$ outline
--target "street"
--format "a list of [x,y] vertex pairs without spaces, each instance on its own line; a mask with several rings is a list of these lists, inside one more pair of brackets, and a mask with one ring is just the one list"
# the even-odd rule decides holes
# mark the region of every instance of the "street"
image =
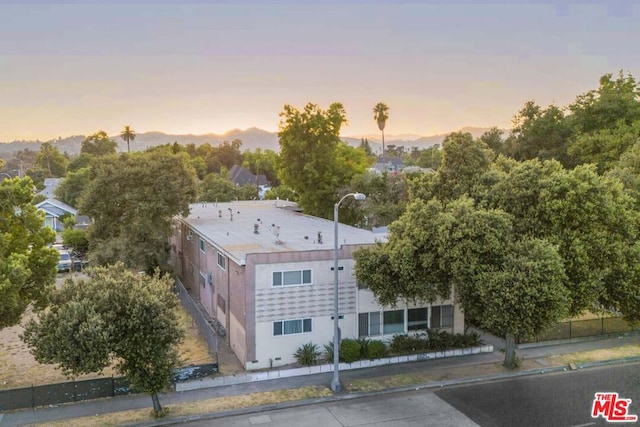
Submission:
[[628,413],[632,415],[640,415],[640,363],[604,367],[516,378],[465,386],[455,386],[435,391],[425,390],[404,392],[275,410],[208,420],[195,421],[185,424],[193,427],[216,426],[221,427],[263,425],[273,427],[310,426],[479,426],[485,427],[506,426],[550,426],[565,427],[611,425],[602,417],[595,419],[590,416],[596,392],[618,392],[620,399],[632,399]]

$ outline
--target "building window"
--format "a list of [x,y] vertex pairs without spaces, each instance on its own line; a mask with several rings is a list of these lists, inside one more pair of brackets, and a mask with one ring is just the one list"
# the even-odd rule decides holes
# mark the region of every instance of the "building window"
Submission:
[[430,328],[434,329],[439,328],[449,328],[453,327],[453,305],[444,305],[442,306],[435,306],[431,307]]
[[204,240],[200,238],[199,241],[199,247],[201,252],[206,253],[206,244]]
[[304,333],[308,333],[312,331],[312,322],[310,318],[308,319],[302,319],[279,321],[273,322],[273,335],[276,336],[298,334]]
[[408,318],[407,327],[408,331],[425,330],[428,328],[428,307],[420,308],[408,309]]
[[404,333],[404,310],[394,310],[392,311],[385,311],[383,314],[383,332],[386,336],[388,334],[399,333]]
[[359,322],[358,326],[359,332],[359,337],[373,336],[377,336],[381,335],[381,316],[380,312],[370,312],[368,313],[359,313]]
[[281,271],[273,272],[273,277],[272,284],[274,287],[285,286],[306,285],[312,283],[312,270],[308,269],[309,270],[303,270]]
[[217,254],[217,263],[219,267],[223,270],[227,269],[226,268],[226,257],[219,252]]

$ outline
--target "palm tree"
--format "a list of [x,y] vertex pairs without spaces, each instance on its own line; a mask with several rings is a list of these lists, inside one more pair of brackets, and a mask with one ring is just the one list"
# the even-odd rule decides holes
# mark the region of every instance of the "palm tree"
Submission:
[[382,133],[382,156],[383,158],[385,153],[384,130],[386,121],[389,117],[388,112],[389,108],[384,102],[378,102],[373,109],[374,115],[374,119],[376,120],[379,129]]
[[135,140],[136,136],[136,132],[132,129],[130,125],[125,125],[123,130],[120,135],[124,141],[125,140],[127,143],[127,148],[129,153],[130,151],[130,147],[129,145],[130,141],[131,141]]

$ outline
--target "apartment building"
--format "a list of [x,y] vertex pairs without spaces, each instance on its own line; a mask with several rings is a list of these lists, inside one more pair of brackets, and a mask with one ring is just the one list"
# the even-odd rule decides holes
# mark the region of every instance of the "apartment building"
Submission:
[[[211,317],[218,320],[226,329],[226,340],[247,370],[275,367],[295,363],[295,349],[311,341],[321,347],[332,340],[334,304],[334,222],[325,219],[304,215],[295,203],[281,201],[239,201],[227,203],[193,204],[189,217],[175,217],[174,233],[171,239],[171,262],[191,294],[204,308]],[[340,328],[343,338],[390,339],[394,334],[420,331],[435,327],[457,333],[463,331],[463,316],[450,300],[431,305],[400,305],[396,307],[384,307],[379,305],[370,291],[357,283],[354,273],[353,251],[384,239],[384,235],[339,223],[338,235]]]

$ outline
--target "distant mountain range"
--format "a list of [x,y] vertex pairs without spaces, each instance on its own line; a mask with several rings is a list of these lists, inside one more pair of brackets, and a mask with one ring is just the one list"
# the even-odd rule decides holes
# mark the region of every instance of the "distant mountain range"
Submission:
[[[242,141],[242,150],[253,150],[257,148],[279,150],[278,136],[276,132],[270,132],[257,128],[250,128],[245,130],[236,129],[222,134],[206,134],[202,135],[182,134],[168,134],[160,132],[147,132],[137,134],[135,140],[130,144],[132,150],[143,150],[147,148],[169,143],[177,142],[182,145],[193,144],[197,146],[207,143],[215,147],[226,141],[231,141],[238,139]],[[8,157],[17,151],[25,149],[38,150],[42,142],[50,142],[62,152],[70,155],[79,154],[81,143],[85,138],[83,134],[46,141],[16,141],[4,143],[0,142],[0,157]],[[423,137],[416,135],[385,135],[385,145],[403,146],[406,150],[412,147],[425,148],[442,143],[447,134],[441,134]],[[381,152],[381,140],[380,135],[354,135],[341,138],[352,146],[358,146],[362,138],[366,138],[374,151]],[[479,137],[490,128],[472,127],[464,127],[458,131],[471,133],[475,137]],[[118,135],[110,137],[118,143],[119,151],[126,151],[127,147],[126,142]]]

